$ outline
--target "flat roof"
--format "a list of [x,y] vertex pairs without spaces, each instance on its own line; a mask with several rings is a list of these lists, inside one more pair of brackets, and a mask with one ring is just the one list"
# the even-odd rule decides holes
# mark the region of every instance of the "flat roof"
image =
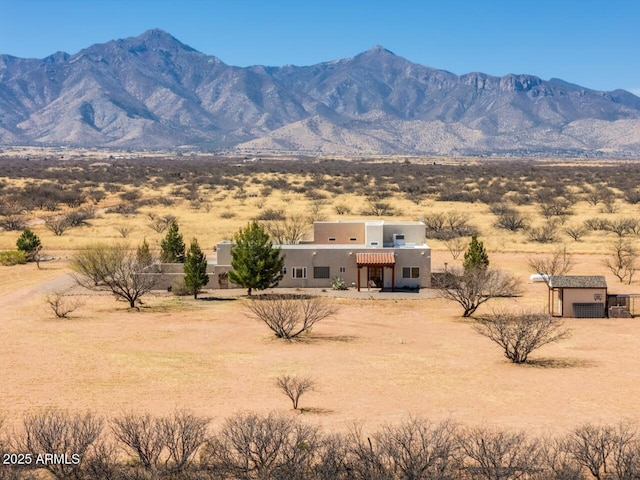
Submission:
[[278,247],[284,250],[288,249],[315,250],[349,250],[354,251],[359,250],[374,251],[378,250],[380,251],[401,250],[424,249],[431,249],[427,244],[417,245],[405,245],[389,247],[383,247],[379,246],[375,247],[369,247],[363,244],[281,244],[283,245],[274,244],[274,247]]

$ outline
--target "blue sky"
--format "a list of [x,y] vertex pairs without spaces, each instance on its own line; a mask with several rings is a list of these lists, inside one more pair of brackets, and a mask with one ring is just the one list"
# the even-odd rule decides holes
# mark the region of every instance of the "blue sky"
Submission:
[[567,0],[510,1],[496,0],[372,0],[364,1],[310,0],[284,1],[152,0],[0,0],[0,52],[16,56],[41,58],[60,50],[73,54],[85,47],[117,38],[136,36],[151,28],[161,28],[201,52],[216,56],[229,65],[307,65],[353,56],[376,45],[381,45],[410,61],[459,74],[477,71],[500,76],[509,73],[528,73],[547,79],[555,77],[598,90],[626,89],[640,95],[640,0],[577,1]]

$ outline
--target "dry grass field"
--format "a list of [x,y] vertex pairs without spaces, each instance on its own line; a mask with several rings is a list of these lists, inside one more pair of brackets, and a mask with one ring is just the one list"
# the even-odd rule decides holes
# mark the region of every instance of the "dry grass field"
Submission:
[[[321,202],[292,189],[264,191],[264,182],[282,177],[279,173],[243,174],[243,186],[199,188],[197,205],[178,192],[188,186],[188,180],[154,187],[151,177],[137,185],[121,183],[95,205],[95,218],[56,237],[40,221],[47,213],[36,208],[27,214],[28,225],[41,237],[45,252],[55,258],[38,268],[33,264],[0,267],[0,354],[3,370],[0,385],[0,410],[11,424],[33,409],[51,406],[78,410],[89,409],[109,415],[128,410],[163,414],[181,406],[214,418],[214,424],[238,411],[290,411],[290,402],[274,387],[274,377],[286,373],[311,375],[319,387],[302,398],[303,416],[331,430],[345,431],[357,420],[373,427],[417,413],[436,419],[451,418],[462,423],[522,428],[537,432],[563,432],[585,421],[614,423],[622,418],[640,419],[640,340],[638,319],[568,320],[573,335],[567,340],[534,353],[531,365],[517,366],[508,362],[497,347],[473,330],[473,321],[460,318],[460,308],[428,291],[398,299],[372,293],[371,298],[330,297],[339,308],[338,314],[318,324],[308,336],[291,344],[274,338],[265,326],[249,315],[242,292],[206,292],[198,301],[161,292],[146,296],[141,311],[130,311],[111,295],[91,293],[75,286],[69,276],[68,260],[78,248],[97,241],[139,243],[145,239],[156,248],[163,236],[148,227],[151,216],[176,215],[186,242],[195,235],[210,259],[214,257],[213,246],[268,208],[329,219],[363,218],[359,210],[367,201],[364,192],[325,195]],[[399,213],[391,218],[413,220],[432,212],[463,212],[478,230],[494,266],[509,270],[522,279],[524,290],[522,297],[494,301],[480,308],[480,314],[500,305],[510,308],[545,308],[547,296],[545,284],[530,284],[526,258],[533,253],[548,252],[564,242],[577,261],[572,274],[606,274],[611,293],[640,293],[639,284],[621,285],[601,264],[615,234],[589,231],[579,242],[561,234],[555,243],[541,244],[529,241],[526,234],[497,230],[487,203],[443,201],[428,195],[417,203],[399,191],[386,198]],[[602,207],[579,198],[565,224],[578,224],[591,217],[637,217],[639,207],[624,201],[619,190],[614,213],[602,213]],[[122,203],[121,191],[138,190],[141,199],[174,197],[171,205],[143,205],[127,215],[109,213],[109,208]],[[46,305],[46,295],[62,291],[86,303],[67,319],[56,319]],[[431,240],[433,270],[462,262],[453,259],[442,240]],[[544,223],[534,202],[517,206],[535,225]],[[0,232],[0,249],[14,249],[19,231]],[[23,187],[31,180],[5,173],[3,187]],[[301,187],[315,178],[311,174],[293,173],[286,180]],[[337,216],[335,205],[351,205],[351,213]],[[128,227],[126,239],[117,229]]]

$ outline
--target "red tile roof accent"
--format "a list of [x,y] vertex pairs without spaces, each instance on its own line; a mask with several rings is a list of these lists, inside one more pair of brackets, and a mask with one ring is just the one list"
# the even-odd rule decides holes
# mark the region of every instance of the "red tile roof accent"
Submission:
[[356,261],[358,266],[389,266],[395,264],[395,257],[393,253],[356,253]]

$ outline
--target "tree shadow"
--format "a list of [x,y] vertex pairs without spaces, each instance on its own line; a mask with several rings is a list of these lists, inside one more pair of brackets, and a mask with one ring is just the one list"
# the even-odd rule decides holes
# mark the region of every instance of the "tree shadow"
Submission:
[[597,366],[597,362],[590,360],[571,358],[549,358],[543,357],[529,360],[523,365],[535,368],[555,369],[570,368],[591,368]]
[[301,415],[305,414],[324,415],[329,415],[335,412],[333,411],[335,410],[325,408],[315,407],[300,407],[299,406],[298,411]]
[[219,301],[223,302],[228,301],[236,301],[239,299],[236,297],[198,297],[197,301],[210,302],[215,302]]
[[349,335],[325,335],[310,334],[306,335],[302,335],[298,337],[292,339],[292,340],[305,343],[314,343],[327,342],[342,343],[346,343],[354,341],[358,337]]

